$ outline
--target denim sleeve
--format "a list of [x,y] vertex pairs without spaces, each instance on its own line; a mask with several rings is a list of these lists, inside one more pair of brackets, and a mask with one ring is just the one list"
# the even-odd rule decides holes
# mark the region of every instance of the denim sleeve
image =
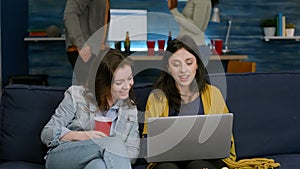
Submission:
[[134,123],[133,127],[131,131],[130,135],[127,139],[125,143],[125,144],[127,148],[128,153],[131,160],[131,164],[134,164],[136,161],[138,157],[140,149],[140,140],[139,136],[138,123]]
[[135,108],[135,111],[129,111],[128,121],[130,121],[132,125],[130,132],[125,142],[129,156],[130,160],[131,158],[131,162],[133,165],[138,157],[140,149],[139,127],[137,117],[137,111]]
[[75,116],[76,108],[76,102],[72,94],[74,89],[73,87],[70,87],[65,93],[64,99],[62,101],[56,109],[54,114],[49,121],[44,127],[41,133],[41,141],[46,145],[49,147],[53,147],[58,145],[61,143],[60,140],[62,136],[63,136],[70,131],[67,127],[67,125],[71,123]]
[[139,154],[140,145],[139,132],[139,128],[137,114],[137,110],[135,106],[130,108],[127,106],[122,107],[122,105],[119,109],[118,114],[118,119],[114,130],[117,137],[119,137],[123,140],[127,150],[127,152],[132,164],[135,163],[136,160]]

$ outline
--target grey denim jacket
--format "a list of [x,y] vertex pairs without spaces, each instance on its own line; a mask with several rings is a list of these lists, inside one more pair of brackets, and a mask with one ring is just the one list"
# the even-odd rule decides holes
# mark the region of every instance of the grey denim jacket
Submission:
[[[94,126],[94,117],[98,111],[98,107],[92,103],[88,103],[84,96],[84,92],[88,91],[82,86],[74,86],[69,87],[65,92],[64,98],[57,108],[56,107],[55,113],[51,118],[49,122],[45,125],[41,133],[41,139],[44,144],[51,148],[55,147],[64,142],[59,140],[67,133],[71,131],[88,131],[93,130]],[[133,163],[138,156],[139,152],[139,146],[140,142],[138,124],[137,109],[135,105],[129,105],[121,100],[116,103],[119,107],[118,112],[118,117],[113,130],[113,137],[120,137],[124,142],[128,152],[129,157]]]

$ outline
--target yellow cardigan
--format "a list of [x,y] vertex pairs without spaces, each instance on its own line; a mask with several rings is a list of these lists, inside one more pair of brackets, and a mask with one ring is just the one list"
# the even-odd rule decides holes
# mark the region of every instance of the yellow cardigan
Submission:
[[[168,116],[169,110],[168,101],[166,97],[162,91],[157,89],[156,89],[149,95],[146,106],[145,119],[143,134],[147,134],[147,119],[151,117],[164,117]],[[228,109],[221,93],[220,90],[213,86],[209,85],[207,85],[206,89],[201,95],[202,102],[204,111],[204,115],[205,114],[230,113]],[[233,136],[231,139],[232,143],[231,148],[230,155],[229,157],[231,162],[236,160],[236,156]],[[151,163],[148,165],[148,169],[149,169],[153,168],[156,164],[155,163]],[[226,160],[222,160],[225,162],[226,164]]]
[[[237,158],[235,150],[234,139],[232,135],[231,140],[231,148],[229,157],[222,159],[225,164],[231,169],[258,169],[273,168],[280,167],[280,164],[274,161],[273,159],[263,158],[241,159],[243,160],[236,161]],[[160,90],[156,89],[149,95],[146,106],[145,119],[143,134],[147,134],[147,119],[150,117],[164,117],[168,116],[169,110],[168,101],[164,93]],[[204,111],[204,115],[205,114],[229,113],[228,109],[221,93],[219,89],[211,85],[207,85],[206,89],[201,95],[202,102]],[[157,163],[150,163],[146,169],[152,169]]]

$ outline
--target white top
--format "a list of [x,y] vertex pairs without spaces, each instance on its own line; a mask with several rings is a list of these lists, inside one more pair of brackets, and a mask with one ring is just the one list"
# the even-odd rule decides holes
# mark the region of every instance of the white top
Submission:
[[183,35],[184,34],[191,36],[199,47],[199,45],[204,45],[205,43],[205,39],[204,32],[205,32],[210,19],[211,11],[211,0],[188,0],[186,3],[185,7],[183,9],[181,14],[176,7],[169,12],[175,16],[175,20],[177,21],[180,26],[179,36]]

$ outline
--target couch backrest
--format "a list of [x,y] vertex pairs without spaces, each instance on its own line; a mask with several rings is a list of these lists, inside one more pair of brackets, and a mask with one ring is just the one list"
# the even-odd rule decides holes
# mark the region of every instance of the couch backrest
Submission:
[[139,128],[140,135],[142,138],[142,134],[144,125],[144,114],[146,103],[147,100],[149,95],[152,90],[152,84],[150,83],[146,83],[144,84],[138,84],[134,85],[134,92],[136,97],[135,101],[138,109],[139,110],[138,114]]
[[40,133],[42,128],[48,121],[56,108],[62,99],[65,88],[41,86],[15,85],[11,85],[4,88],[3,91],[1,100],[0,123],[0,160],[3,161],[15,161],[13,160],[39,163],[43,164],[47,148],[40,140]]
[[[227,96],[226,100],[229,110],[234,113],[234,134],[236,146],[236,150],[238,158],[251,157],[257,157],[278,154],[300,153],[300,134],[300,78],[300,72],[291,72],[289,73],[260,73],[238,74],[227,74],[226,79],[227,84],[226,91],[222,90],[224,95],[227,91]],[[212,75],[211,78],[222,78],[222,75]]]
[[[220,88],[226,100],[229,109],[234,115],[234,125],[233,133],[235,138],[236,148],[238,158],[251,157],[258,157],[276,154],[300,153],[300,147],[298,144],[300,141],[300,103],[298,97],[300,97],[300,72],[294,73],[261,73],[239,74],[227,74],[225,78],[223,75],[209,75],[210,81],[217,82],[213,84]],[[18,160],[31,162],[44,163],[43,157],[46,153],[47,149],[40,140],[40,133],[42,128],[49,120],[55,109],[62,99],[65,88],[41,86],[12,85],[4,88],[1,101],[0,120],[0,160],[5,161]],[[139,110],[144,111],[146,101],[150,91],[152,90],[151,84],[135,84],[134,89],[136,96],[136,100]],[[139,123],[142,130],[143,124],[143,113],[141,113]],[[225,87],[223,82],[221,81],[225,81]]]
[[[36,86],[18,84],[14,84],[5,87],[2,92],[0,112],[0,161],[22,161],[38,163],[44,164],[44,157],[47,151],[47,147],[40,141],[40,133],[45,124],[48,122],[55,110],[55,109],[63,98],[64,91],[68,88],[62,87]],[[134,86],[134,90],[137,96],[136,102],[139,109],[143,111],[148,96],[151,90],[151,84],[138,84]],[[140,128],[142,132],[143,120],[144,119],[143,112],[139,113]]]
[[[231,112],[234,113],[234,124],[233,132],[235,140],[236,150],[238,158],[257,157],[279,154],[300,153],[300,146],[297,144],[300,143],[300,98],[300,72],[289,72],[285,73],[256,73],[234,74],[215,74],[209,75],[210,82],[221,90],[226,101],[228,107]],[[150,91],[151,91],[151,84],[141,84],[136,92],[137,101],[141,108],[140,110],[144,110],[146,101]],[[142,116],[140,122],[144,122]]]

